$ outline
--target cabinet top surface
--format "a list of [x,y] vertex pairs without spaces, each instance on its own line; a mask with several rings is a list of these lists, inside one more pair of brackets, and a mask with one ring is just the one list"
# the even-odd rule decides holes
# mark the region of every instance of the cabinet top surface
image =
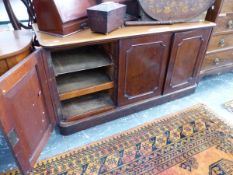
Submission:
[[136,36],[161,33],[195,29],[200,28],[210,27],[214,27],[216,24],[212,22],[211,22],[206,21],[202,22],[182,23],[170,25],[163,25],[141,26],[136,26],[124,27],[120,29],[114,31],[106,35],[102,34],[94,33],[89,29],[63,37],[61,36],[52,35],[38,30],[37,24],[34,24],[33,27],[35,31],[38,40],[41,45],[42,46],[48,48],[54,48],[70,46],[75,45],[83,45],[93,43],[103,42],[107,41],[114,40],[131,37]]
[[0,59],[2,59],[16,55],[24,51],[30,47],[31,47],[32,37],[33,36],[32,31],[3,31],[1,32],[0,33]]

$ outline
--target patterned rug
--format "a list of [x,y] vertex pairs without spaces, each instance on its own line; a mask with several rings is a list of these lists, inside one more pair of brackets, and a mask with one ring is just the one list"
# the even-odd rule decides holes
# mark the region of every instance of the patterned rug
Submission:
[[[70,151],[38,163],[31,174],[34,175],[112,175],[154,175],[158,174],[165,175],[233,175],[233,130],[216,117],[214,113],[204,105],[200,104],[192,107],[185,110],[158,120],[153,121],[122,133],[80,148]],[[9,174],[19,174],[17,171],[6,173]]]
[[233,112],[233,100],[231,101],[230,101],[224,104],[224,106],[228,111]]

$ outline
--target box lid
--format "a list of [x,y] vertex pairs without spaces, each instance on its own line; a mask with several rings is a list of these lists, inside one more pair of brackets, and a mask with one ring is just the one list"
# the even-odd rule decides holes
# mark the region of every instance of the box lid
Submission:
[[87,10],[96,11],[109,12],[113,10],[120,9],[118,8],[126,7],[126,5],[121,4],[113,2],[106,2],[102,3],[98,5],[88,8]]

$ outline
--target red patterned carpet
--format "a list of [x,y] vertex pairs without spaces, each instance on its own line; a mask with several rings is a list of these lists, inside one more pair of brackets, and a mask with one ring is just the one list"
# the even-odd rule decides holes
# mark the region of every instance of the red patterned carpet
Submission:
[[[200,104],[168,116],[161,119],[150,122],[133,129],[97,142],[54,157],[50,159],[39,162],[35,167],[31,174],[36,175],[49,175],[51,174],[58,175],[137,175],[141,174],[146,175],[153,175],[157,174],[166,175],[233,175],[233,130],[216,117],[212,111],[205,106]],[[6,174],[19,174],[16,170]]]

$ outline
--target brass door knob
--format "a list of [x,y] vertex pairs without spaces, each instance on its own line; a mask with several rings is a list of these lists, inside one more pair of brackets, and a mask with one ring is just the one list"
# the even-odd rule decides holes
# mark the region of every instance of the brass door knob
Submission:
[[219,41],[219,45],[220,47],[224,47],[225,43],[225,40],[224,39],[220,39]]
[[233,29],[233,20],[229,20],[228,23],[228,29]]

